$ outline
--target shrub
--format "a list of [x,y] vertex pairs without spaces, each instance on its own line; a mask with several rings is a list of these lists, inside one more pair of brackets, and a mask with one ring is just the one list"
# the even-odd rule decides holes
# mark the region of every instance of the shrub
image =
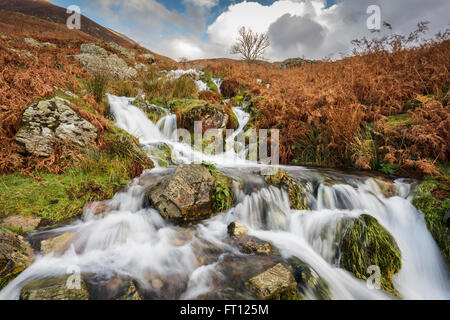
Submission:
[[225,79],[222,83],[220,89],[223,96],[227,98],[231,98],[235,96],[239,93],[240,88],[240,84],[236,79],[230,78],[229,79]]

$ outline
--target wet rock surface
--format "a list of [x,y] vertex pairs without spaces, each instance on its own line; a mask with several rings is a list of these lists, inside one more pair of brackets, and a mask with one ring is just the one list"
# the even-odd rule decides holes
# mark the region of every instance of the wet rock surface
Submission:
[[30,244],[24,241],[23,237],[1,227],[0,228],[0,290],[32,263],[33,259],[33,252]]
[[213,201],[212,196],[215,180],[207,168],[202,165],[196,164],[190,165],[181,165],[170,175],[154,187],[149,190],[148,194],[150,202],[159,212],[165,218],[180,223],[184,223],[195,222],[212,216],[213,212]]
[[286,188],[289,195],[289,201],[292,209],[297,210],[308,210],[307,203],[306,193],[303,187],[299,182],[292,178],[288,176],[285,170],[278,168],[274,168],[274,170],[269,170],[268,172],[264,172],[265,176],[265,180],[267,184]]
[[284,300],[299,299],[297,292],[297,283],[290,270],[281,264],[277,264],[277,265],[266,271],[250,279],[246,284],[250,290],[263,300]]
[[44,255],[51,253],[57,254],[61,254],[62,253],[69,248],[70,244],[74,241],[76,237],[76,233],[72,232],[68,232],[60,235],[56,237],[42,241],[40,245],[41,251]]
[[97,129],[89,122],[80,117],[70,106],[70,102],[58,97],[52,99],[41,101],[28,107],[24,112],[22,121],[23,125],[15,137],[16,142],[24,146],[27,152],[38,156],[47,157],[51,155],[53,151],[54,145],[57,140],[67,141],[81,148],[85,148],[91,145],[97,137]]
[[70,276],[61,276],[63,277],[48,278],[36,280],[28,283],[21,289],[20,300],[89,300],[90,296],[88,288],[84,280],[82,278],[78,284],[71,280]]

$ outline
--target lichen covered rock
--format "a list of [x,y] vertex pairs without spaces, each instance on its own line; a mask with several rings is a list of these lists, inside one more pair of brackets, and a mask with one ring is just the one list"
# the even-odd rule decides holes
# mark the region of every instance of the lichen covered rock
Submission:
[[33,252],[31,246],[26,242],[25,242],[21,236],[17,235],[12,232],[0,227],[0,290],[4,287],[32,263],[33,257]]
[[246,282],[246,286],[261,299],[268,300],[295,300],[300,299],[297,292],[297,284],[291,272],[286,267],[281,264],[277,264],[276,266],[252,278]]
[[195,222],[210,217],[213,213],[213,201],[212,196],[215,180],[208,169],[205,166],[197,164],[181,165],[170,175],[148,191],[150,203],[155,207],[164,218],[180,223],[184,223]]
[[23,114],[22,126],[15,138],[18,143],[23,145],[28,153],[38,156],[47,157],[52,154],[55,141],[58,139],[72,143],[80,147],[84,148],[92,144],[97,136],[97,129],[89,122],[80,117],[70,106],[70,102],[58,97],[52,99],[41,101],[28,107]]
[[397,293],[392,282],[392,276],[401,269],[401,253],[395,240],[391,234],[374,218],[368,215],[363,215],[349,223],[344,232],[340,247],[341,251],[340,264],[341,267],[351,272],[357,277],[365,280],[368,276],[367,271],[369,266],[374,265],[379,266],[381,273],[381,288],[389,293],[397,295]]
[[275,172],[266,172],[265,179],[266,183],[270,185],[285,187],[289,195],[289,201],[292,209],[297,210],[308,210],[307,203],[306,193],[303,187],[293,179],[289,177],[285,170],[277,168]]
[[79,287],[69,285],[67,284],[72,284],[68,276],[64,276],[60,277],[40,279],[28,283],[21,289],[20,300],[89,300],[90,295],[86,284],[83,279],[80,280]]
[[99,73],[109,75],[109,76],[123,80],[136,77],[137,73],[136,69],[131,67],[123,60],[115,54],[110,54],[104,49],[93,43],[81,44],[80,54],[73,57],[79,61],[81,65],[87,69],[91,74],[95,74]]

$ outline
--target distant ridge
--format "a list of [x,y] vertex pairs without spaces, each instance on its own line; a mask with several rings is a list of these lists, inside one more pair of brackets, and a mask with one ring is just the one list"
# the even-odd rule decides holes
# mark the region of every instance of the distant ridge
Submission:
[[[0,0],[0,10],[19,12],[25,14],[60,24],[66,24],[68,16],[66,9],[55,5],[48,1],[44,0]],[[119,33],[104,27],[84,16],[81,16],[81,31],[94,37],[106,41],[113,41],[120,44],[127,44],[134,45],[138,43]]]

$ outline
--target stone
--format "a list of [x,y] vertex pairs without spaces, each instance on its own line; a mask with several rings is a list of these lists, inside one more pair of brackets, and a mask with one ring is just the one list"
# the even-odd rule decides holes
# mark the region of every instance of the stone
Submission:
[[383,179],[374,178],[373,181],[374,181],[376,185],[375,189],[379,189],[379,190],[384,197],[388,198],[393,197],[397,195],[397,189],[395,185],[392,181],[382,180]]
[[248,232],[248,227],[240,223],[236,222],[232,222],[232,223],[228,225],[227,230],[229,235],[233,237],[240,238],[247,236]]
[[89,212],[96,216],[104,216],[111,212],[119,209],[120,205],[120,203],[113,203],[113,202],[109,200],[105,200],[103,201],[99,201],[91,202],[85,205],[84,210],[85,212]]
[[226,129],[228,125],[230,118],[226,112],[223,106],[201,102],[192,105],[185,108],[180,108],[181,116],[178,120],[178,128],[184,128],[188,130],[192,133],[194,133],[194,125],[196,121],[202,122],[202,127],[203,133],[210,129]]
[[199,221],[203,219],[211,217],[213,213],[213,201],[212,196],[215,180],[208,169],[204,166],[199,164],[192,164],[190,165],[179,165],[175,171],[155,186],[148,191],[149,200],[164,218],[179,223],[189,223]]
[[272,185],[279,187],[285,187],[289,195],[289,201],[292,209],[297,210],[308,210],[307,202],[306,193],[305,189],[296,181],[293,178],[289,177],[285,170],[276,167],[274,172],[264,172],[265,176],[265,180],[267,184]]
[[266,300],[275,300],[273,299],[287,300],[291,298],[298,298],[297,289],[296,290],[297,284],[291,272],[286,267],[281,264],[274,265],[275,266],[252,278],[246,282],[246,286],[261,299]]
[[133,78],[137,77],[137,70],[127,65],[125,61],[114,54],[110,54],[104,49],[95,44],[89,43],[91,44],[81,44],[80,55],[75,55],[74,57],[89,73],[94,74],[101,73],[122,80]]
[[32,38],[24,38],[23,42],[24,41],[27,44],[34,47],[42,47],[43,45],[39,42],[36,40]]
[[271,254],[273,250],[273,246],[268,242],[259,239],[254,237],[247,236],[247,237],[237,239],[236,243],[242,253],[248,254],[259,255],[267,255]]
[[108,46],[113,49],[119,52],[120,52],[120,54],[126,58],[134,58],[136,53],[132,50],[131,49],[127,49],[121,46],[114,42],[108,42],[107,45]]
[[23,113],[22,126],[16,135],[15,139],[19,144],[23,145],[28,153],[38,156],[47,157],[51,155],[53,151],[53,146],[58,139],[63,140],[83,148],[90,146],[95,140],[97,136],[97,131],[96,127],[78,115],[70,106],[70,102],[58,97],[52,99],[41,101],[28,107]]
[[155,58],[153,54],[149,53],[145,53],[147,54],[142,54],[141,57],[146,60],[147,63],[151,64],[155,62]]
[[90,295],[86,284],[83,279],[80,279],[80,287],[70,288],[73,283],[71,281],[70,276],[39,279],[28,283],[21,289],[20,300],[89,300]]
[[74,241],[76,234],[77,233],[72,232],[68,232],[53,238],[41,241],[40,245],[42,254],[46,255],[52,253],[56,254],[60,254],[67,250],[72,242]]
[[0,290],[4,287],[32,263],[33,259],[33,251],[29,243],[24,241],[23,237],[1,227],[0,228]]
[[394,287],[392,280],[394,274],[399,272],[402,266],[400,249],[392,235],[374,218],[369,215],[365,214],[357,218],[350,221],[345,225],[342,239],[340,243],[340,249],[341,255],[339,261],[341,267],[351,272],[358,278],[365,280],[367,279],[367,270],[369,266],[374,265],[379,266],[381,273],[381,288],[385,291],[397,296],[398,294]]
[[10,228],[22,232],[27,233],[35,230],[40,224],[42,219],[37,217],[16,215],[17,216],[10,216],[4,219],[1,224],[4,227]]

